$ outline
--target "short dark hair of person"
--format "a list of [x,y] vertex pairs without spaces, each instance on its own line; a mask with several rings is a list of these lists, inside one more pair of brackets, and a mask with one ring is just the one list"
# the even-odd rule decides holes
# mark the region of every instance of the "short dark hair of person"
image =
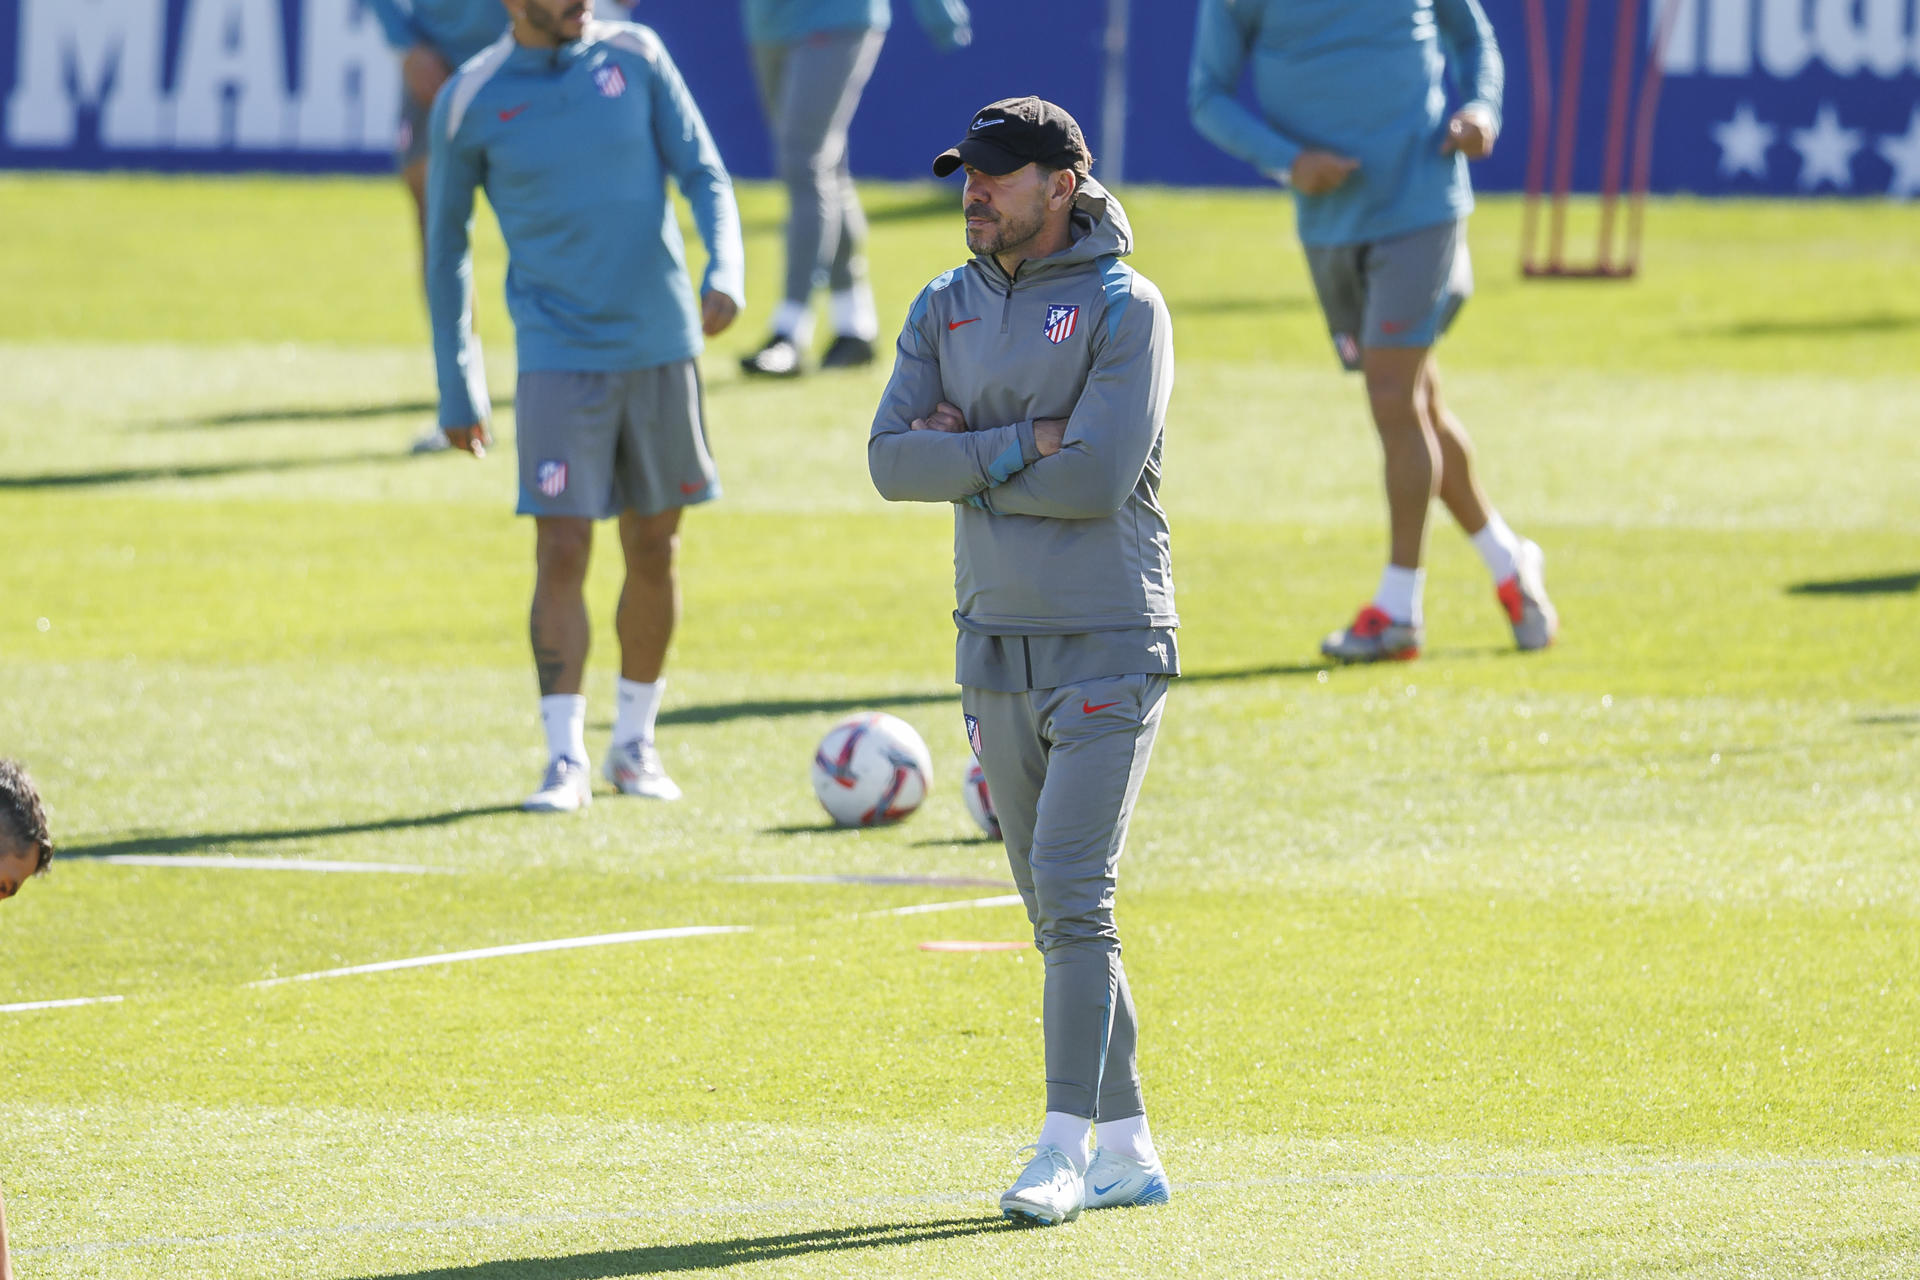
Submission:
[[14,841],[29,843],[37,855],[35,874],[44,873],[50,864],[54,850],[41,800],[31,780],[19,764],[11,760],[0,759],[0,831]]
[[1076,177],[1076,194],[1083,189],[1091,178],[1092,157],[1084,152],[1074,152],[1068,151],[1034,162],[1047,175],[1063,170],[1071,171]]

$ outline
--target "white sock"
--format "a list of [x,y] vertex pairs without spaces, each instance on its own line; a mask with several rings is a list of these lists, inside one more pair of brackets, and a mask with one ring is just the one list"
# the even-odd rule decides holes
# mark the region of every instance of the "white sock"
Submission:
[[776,308],[771,321],[771,328],[774,334],[789,338],[797,347],[806,347],[811,339],[813,320],[811,309],[807,303],[784,300]]
[[1089,1163],[1087,1142],[1092,1122],[1087,1118],[1049,1111],[1045,1115],[1037,1145],[1056,1147],[1065,1153],[1079,1171],[1084,1173]]
[[584,765],[589,762],[584,740],[585,700],[584,695],[547,695],[540,698],[540,710],[551,758],[566,755]]
[[1497,512],[1490,512],[1485,526],[1478,532],[1471,535],[1471,541],[1497,584],[1516,573],[1520,541]]
[[1422,599],[1425,573],[1423,569],[1410,569],[1390,564],[1384,570],[1372,603],[1397,622],[1419,626],[1423,620]]
[[857,337],[872,342],[878,334],[877,314],[871,288],[864,282],[859,282],[850,290],[833,292],[830,296],[830,313],[836,335]]
[[654,740],[656,716],[661,703],[665,685],[664,678],[648,684],[622,678],[617,679],[616,703],[617,709],[611,741],[617,745],[637,740],[650,743]]
[[1146,1116],[1142,1115],[1110,1122],[1101,1122],[1095,1125],[1096,1147],[1147,1165],[1155,1163],[1156,1155]]

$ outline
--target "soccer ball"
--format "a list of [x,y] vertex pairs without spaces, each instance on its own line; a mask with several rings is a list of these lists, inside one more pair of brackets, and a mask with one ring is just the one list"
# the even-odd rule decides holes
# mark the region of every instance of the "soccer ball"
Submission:
[[1002,839],[1002,830],[995,811],[982,766],[977,761],[970,764],[963,782],[963,797],[969,814],[986,835],[994,839]]
[[929,751],[918,733],[905,722],[884,712],[860,712],[839,722],[821,739],[812,761],[811,780],[816,796],[837,825],[847,827],[883,825],[907,817],[919,807],[931,786],[932,772]]

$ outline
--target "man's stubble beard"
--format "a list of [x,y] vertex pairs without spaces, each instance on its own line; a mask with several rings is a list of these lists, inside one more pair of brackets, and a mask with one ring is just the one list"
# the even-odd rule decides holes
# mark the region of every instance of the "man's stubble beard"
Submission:
[[1043,208],[1035,208],[1027,219],[1013,214],[1004,214],[987,229],[979,233],[976,243],[976,233],[969,231],[966,238],[969,251],[982,256],[1004,253],[1028,243],[1044,229],[1045,213]]

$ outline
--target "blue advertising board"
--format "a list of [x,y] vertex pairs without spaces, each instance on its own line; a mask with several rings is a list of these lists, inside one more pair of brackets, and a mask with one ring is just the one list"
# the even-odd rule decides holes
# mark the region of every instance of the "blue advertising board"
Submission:
[[[0,168],[379,171],[390,167],[400,91],[394,54],[359,0],[0,0]],[[1660,98],[1650,171],[1652,189],[1710,194],[1920,195],[1920,0],[1590,0],[1575,140],[1574,185],[1590,190],[1599,182],[1613,83],[1613,36],[1618,5],[1632,8],[1636,95],[1654,58],[1651,15],[1657,4],[1673,5],[1671,34],[1657,56]],[[975,45],[938,55],[902,5],[853,128],[852,163],[861,175],[918,178],[976,106],[998,97],[1040,92],[1076,113],[1098,151],[1113,139],[1102,113],[1108,0],[973,0]],[[1195,0],[1136,0],[1128,7],[1124,147],[1126,180],[1206,186],[1259,182],[1258,175],[1212,148],[1191,129],[1184,104]],[[733,171],[764,177],[771,162],[734,0],[643,0],[636,15],[660,31],[693,89]],[[1516,189],[1524,183],[1534,92],[1526,0],[1483,0],[1508,60],[1507,131],[1495,156],[1475,171],[1481,189]],[[1543,0],[1550,88],[1564,89],[1567,0]]]

